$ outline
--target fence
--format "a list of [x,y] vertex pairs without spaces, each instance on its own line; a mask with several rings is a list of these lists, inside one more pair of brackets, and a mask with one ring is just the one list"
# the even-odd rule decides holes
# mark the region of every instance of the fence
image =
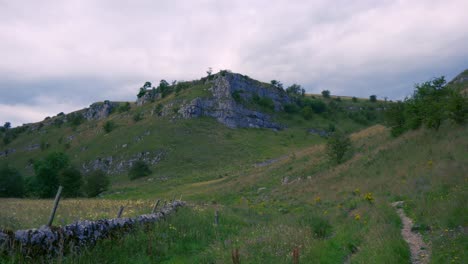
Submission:
[[[142,215],[132,218],[125,218],[105,219],[93,221],[84,220],[60,227],[51,226],[58,201],[59,193],[56,198],[49,225],[45,225],[37,229],[22,230],[14,231],[0,229],[0,253],[4,253],[9,254],[19,252],[24,256],[57,255],[67,252],[78,252],[84,246],[93,245],[99,240],[119,236],[133,229],[138,226],[156,222],[177,210],[177,208],[185,205],[185,202],[175,200],[165,204],[159,211],[155,211],[159,201],[153,209],[151,214]],[[120,211],[124,208],[120,208]]]

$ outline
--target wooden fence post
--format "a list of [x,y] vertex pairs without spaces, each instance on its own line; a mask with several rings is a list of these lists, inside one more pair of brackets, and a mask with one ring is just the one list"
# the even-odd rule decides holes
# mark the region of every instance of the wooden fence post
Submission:
[[120,206],[117,216],[117,218],[121,218],[122,212],[123,214],[124,206]]
[[50,227],[52,225],[55,215],[61,196],[61,194],[63,187],[61,186],[60,185],[56,195],[54,202],[53,208],[51,212],[51,213],[47,226]]
[[233,263],[234,264],[240,264],[240,261],[239,250],[237,247],[235,250],[234,248],[231,252],[231,255]]
[[299,264],[299,248],[297,247],[293,249],[293,264]]
[[160,199],[158,199],[154,206],[152,210],[152,214],[154,214],[155,213],[160,202]]
[[214,218],[215,222],[215,225],[218,226],[219,224],[219,213],[217,209],[215,212],[215,220]]

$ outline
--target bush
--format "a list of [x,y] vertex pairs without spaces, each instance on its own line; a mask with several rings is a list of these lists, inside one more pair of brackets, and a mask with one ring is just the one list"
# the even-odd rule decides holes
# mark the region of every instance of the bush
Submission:
[[233,92],[232,95],[233,99],[238,103],[241,103],[242,102],[242,98],[240,94],[243,91],[237,90]]
[[330,98],[330,91],[328,90],[324,90],[321,92],[322,96],[322,97],[326,98]]
[[120,104],[117,110],[120,114],[121,113],[129,111],[131,107],[129,102],[127,102],[125,103],[121,105]]
[[261,107],[267,110],[269,110],[273,111],[275,106],[273,101],[271,98],[265,97],[261,97],[256,94],[254,94],[252,98],[253,102],[260,106]]
[[305,106],[301,111],[301,115],[302,115],[304,119],[309,120],[313,117],[313,111],[311,107],[309,106]]
[[116,126],[114,122],[112,121],[106,121],[104,125],[103,124],[103,128],[106,133],[110,133]]
[[155,113],[159,116],[162,114],[163,106],[160,102],[159,104],[157,104],[154,110]]
[[352,101],[355,102],[359,101],[358,100],[357,97],[352,97]]
[[24,183],[23,178],[19,171],[13,168],[8,165],[4,165],[0,167],[0,197],[22,197],[24,194]]
[[133,119],[136,123],[137,122],[143,119],[143,116],[141,112],[138,112],[133,115]]
[[375,95],[371,95],[369,98],[370,102],[377,102],[377,96]]
[[350,150],[351,146],[351,142],[350,137],[340,132],[336,131],[328,138],[327,145],[327,153],[330,159],[335,162],[339,164],[339,163],[343,162],[346,153]]
[[89,197],[95,197],[101,193],[107,190],[110,184],[110,181],[108,177],[104,171],[100,170],[96,170],[87,175],[86,174],[85,181],[84,190],[85,194]]
[[130,169],[128,175],[131,180],[132,180],[150,175],[152,172],[144,161],[140,160],[134,163]]
[[85,119],[84,118],[82,114],[76,113],[72,113],[68,115],[67,118],[68,121],[72,127],[76,127],[83,123]]
[[296,104],[290,103],[292,104],[285,104],[284,107],[284,111],[287,113],[295,113],[299,112],[299,108]]

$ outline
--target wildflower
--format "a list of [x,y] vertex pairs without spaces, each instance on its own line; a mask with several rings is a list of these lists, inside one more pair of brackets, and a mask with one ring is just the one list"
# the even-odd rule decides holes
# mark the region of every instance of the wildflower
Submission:
[[321,200],[320,196],[318,196],[314,199],[315,203],[320,203],[321,201]]
[[354,216],[354,219],[357,221],[359,221],[361,218],[360,214],[358,213],[357,212]]
[[356,188],[353,192],[354,195],[359,195],[360,193],[360,189],[358,188]]
[[364,199],[370,202],[371,203],[374,201],[373,194],[369,192],[370,193],[366,193],[364,197]]
[[433,164],[433,162],[434,161],[430,160],[427,162],[427,166],[430,168],[432,168]]

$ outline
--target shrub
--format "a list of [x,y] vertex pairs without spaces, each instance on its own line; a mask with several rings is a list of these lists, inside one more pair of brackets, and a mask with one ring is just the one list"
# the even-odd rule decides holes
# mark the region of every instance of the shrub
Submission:
[[284,111],[287,113],[295,113],[299,112],[299,108],[296,104],[292,103],[290,104],[285,104],[284,107]]
[[150,175],[152,172],[144,161],[140,160],[134,163],[130,169],[128,175],[131,180],[132,180]]
[[103,128],[106,133],[110,133],[116,126],[114,122],[112,121],[106,121],[104,125],[103,124]]
[[68,115],[67,118],[68,121],[72,127],[76,127],[83,123],[85,119],[84,118],[82,114],[76,113],[72,113]]
[[330,91],[328,90],[324,90],[321,92],[322,96],[322,97],[326,98],[330,98]]
[[19,171],[6,164],[0,167],[0,197],[22,197],[24,194],[24,183],[23,178]]
[[309,120],[313,117],[313,111],[311,107],[312,106],[305,106],[301,111],[301,115],[302,115],[304,119]]
[[127,102],[123,104],[118,107],[117,111],[120,113],[126,112],[130,110],[131,106],[130,108],[130,104],[131,103]]
[[330,159],[335,162],[338,163],[344,162],[343,161],[346,153],[350,150],[351,146],[351,142],[350,137],[340,132],[336,131],[328,138],[327,145],[327,153]]
[[357,97],[352,97],[352,101],[355,102],[359,101],[358,100]]
[[141,112],[138,112],[133,115],[133,119],[136,123],[137,122],[143,119],[143,116]]
[[107,190],[110,184],[110,181],[108,177],[104,171],[100,170],[96,170],[87,175],[86,174],[85,180],[84,191],[88,197],[94,197]]
[[159,116],[162,114],[163,106],[160,102],[159,104],[157,104],[154,110],[155,113]]
[[238,103],[241,103],[242,102],[242,98],[240,94],[243,91],[237,90],[233,92],[232,95],[233,99]]
[[370,102],[377,102],[377,96],[375,95],[371,95],[369,98]]
[[256,94],[254,94],[252,98],[253,102],[260,106],[261,107],[267,110],[274,110],[275,105],[272,99],[267,97],[261,97]]

